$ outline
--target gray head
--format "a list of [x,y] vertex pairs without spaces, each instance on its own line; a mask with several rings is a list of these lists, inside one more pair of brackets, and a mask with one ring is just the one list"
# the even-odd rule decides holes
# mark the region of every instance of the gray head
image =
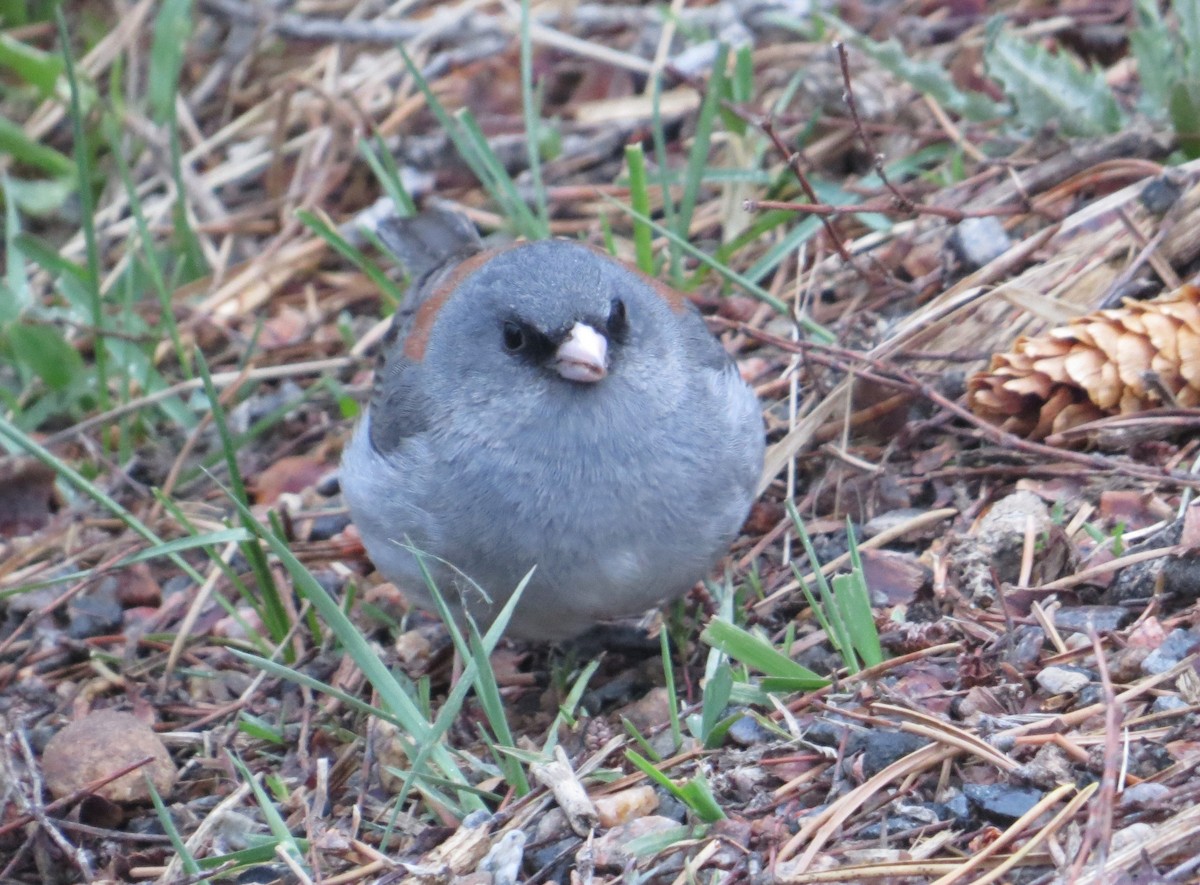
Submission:
[[495,379],[512,386],[511,365],[520,370],[519,383],[572,391],[571,396],[588,395],[588,388],[600,389],[662,358],[662,352],[671,341],[672,313],[687,308],[680,296],[595,250],[571,241],[551,240],[517,245],[472,256],[438,280],[418,314],[404,349],[408,357],[437,367],[438,372],[462,382]]

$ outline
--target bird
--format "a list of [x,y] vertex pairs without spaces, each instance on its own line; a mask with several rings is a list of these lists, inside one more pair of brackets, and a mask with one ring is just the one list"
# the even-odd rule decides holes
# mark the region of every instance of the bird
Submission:
[[434,609],[427,574],[455,616],[487,626],[528,576],[504,633],[512,638],[552,643],[573,638],[597,624],[632,617],[684,594],[710,573],[738,535],[753,502],[766,448],[761,407],[736,365],[690,301],[667,285],[581,241],[559,238],[487,247],[468,218],[449,209],[428,209],[412,217],[386,219],[376,229],[380,241],[407,271],[411,285],[380,347],[371,397],[343,453],[339,476],[345,501],[372,564],[419,608]]

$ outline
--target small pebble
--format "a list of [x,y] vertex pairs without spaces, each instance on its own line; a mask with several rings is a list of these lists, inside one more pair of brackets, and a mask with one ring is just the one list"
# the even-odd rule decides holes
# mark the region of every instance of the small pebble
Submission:
[[149,763],[98,788],[97,794],[116,803],[149,802],[150,794],[146,781],[147,775],[157,791],[164,799],[170,796],[178,777],[178,772],[164,744],[151,728],[131,713],[111,710],[97,710],[66,726],[47,742],[42,761],[43,771],[48,789],[57,798],[69,795],[84,786],[149,757]]
[[997,823],[1006,824],[1012,823],[1031,809],[1043,798],[1044,793],[1038,790],[1014,787],[1002,784],[983,785],[973,784],[964,784],[963,791],[970,803],[980,815]]
[[1087,633],[1089,625],[1099,633],[1111,632],[1117,629],[1132,617],[1132,612],[1124,607],[1095,605],[1097,606],[1077,606],[1058,609],[1054,614],[1054,624],[1059,631]]
[[1127,787],[1120,795],[1121,805],[1129,805],[1142,807],[1156,805],[1163,802],[1169,797],[1171,792],[1170,788],[1163,784],[1146,781]]
[[1092,681],[1090,676],[1086,673],[1072,668],[1060,667],[1048,667],[1037,673],[1036,680],[1039,686],[1052,695],[1074,694],[1082,690]]
[[948,244],[962,263],[970,270],[976,270],[1004,254],[1011,247],[1011,241],[1002,223],[994,215],[976,218],[966,218],[956,225]]

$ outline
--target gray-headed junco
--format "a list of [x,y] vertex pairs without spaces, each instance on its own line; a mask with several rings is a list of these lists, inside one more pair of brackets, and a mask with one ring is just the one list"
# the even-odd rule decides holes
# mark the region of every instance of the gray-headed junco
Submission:
[[747,514],[763,462],[764,440],[759,404],[725,351],[684,296],[593,248],[562,239],[485,249],[473,227],[458,214],[437,211],[381,224],[378,235],[410,272],[412,288],[385,341],[371,402],[343,456],[340,484],[369,556],[381,572],[424,608],[432,603],[413,552],[418,549],[449,605],[487,624],[530,570],[535,569],[508,626],[508,635],[537,640],[567,639],[599,621],[629,616],[684,593],[706,575],[731,544]]

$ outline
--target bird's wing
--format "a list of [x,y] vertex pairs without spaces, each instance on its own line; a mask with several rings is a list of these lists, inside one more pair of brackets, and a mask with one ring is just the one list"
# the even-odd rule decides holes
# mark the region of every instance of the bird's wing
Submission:
[[447,210],[433,209],[408,218],[390,218],[380,223],[377,232],[381,241],[408,273],[411,283],[404,301],[396,311],[377,358],[371,404],[370,440],[375,449],[382,453],[392,451],[406,439],[427,429],[429,417],[426,399],[417,380],[421,366],[405,354],[404,346],[418,310],[436,288],[439,281],[458,263],[482,250],[483,245],[475,228],[464,216]]

